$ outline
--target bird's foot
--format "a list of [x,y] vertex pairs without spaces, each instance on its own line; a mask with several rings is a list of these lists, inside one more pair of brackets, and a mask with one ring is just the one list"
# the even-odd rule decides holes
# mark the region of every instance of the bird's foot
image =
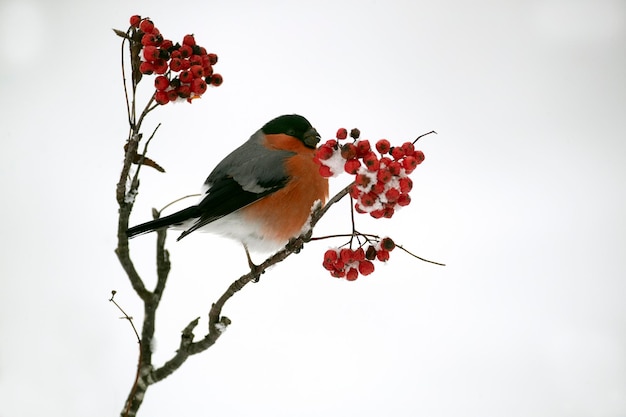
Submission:
[[303,249],[304,245],[304,243],[301,238],[297,237],[299,238],[294,238],[290,239],[286,246],[287,249],[293,253],[297,254]]
[[244,247],[246,254],[248,265],[253,276],[253,280],[252,281],[256,283],[259,282],[261,274],[264,273],[264,270],[260,270],[262,269],[252,261],[250,254],[248,250],[247,246],[244,245]]

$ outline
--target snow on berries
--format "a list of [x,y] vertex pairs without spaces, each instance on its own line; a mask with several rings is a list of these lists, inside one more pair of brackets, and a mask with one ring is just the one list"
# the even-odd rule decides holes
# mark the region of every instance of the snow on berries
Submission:
[[[375,218],[391,218],[399,207],[407,206],[411,201],[409,194],[413,187],[413,183],[409,176],[424,159],[423,152],[415,149],[414,144],[421,136],[411,142],[406,142],[399,146],[393,146],[389,140],[381,139],[373,143],[368,140],[360,139],[360,131],[354,128],[348,133],[347,129],[339,128],[334,138],[327,141],[318,147],[314,159],[319,166],[319,173],[326,178],[337,176],[343,172],[353,175],[354,179],[348,190],[354,204],[354,210],[358,213],[366,213]],[[373,235],[359,233],[355,230],[353,220],[353,231],[349,241],[344,247],[328,249],[324,255],[323,266],[333,277],[344,278],[349,281],[355,281],[360,275],[365,276],[374,272],[376,262],[388,262],[390,253],[396,246],[391,238],[385,237],[381,239]],[[351,249],[355,237],[358,242],[358,249]],[[341,143],[349,137],[353,142]]]
[[359,139],[361,132],[357,129],[352,129],[350,133],[353,142],[340,145],[340,141],[348,138],[348,132],[344,127],[337,130],[336,139],[330,139],[318,148],[315,159],[319,166],[320,174],[325,177],[333,177],[345,172],[355,176],[350,195],[355,202],[355,210],[359,213],[369,213],[372,218],[391,218],[397,208],[408,205],[411,200],[409,193],[412,188],[412,180],[408,177],[424,160],[424,155],[422,151],[416,150],[413,142],[406,142],[399,146],[394,146],[386,139],[381,139],[373,144],[368,140]]
[[188,34],[184,36],[181,43],[174,43],[170,40],[163,37],[158,29],[150,19],[142,18],[138,15],[132,15],[130,19],[130,38],[141,44],[139,70],[142,74],[149,75],[156,74],[154,99],[157,103],[162,105],[175,101],[187,101],[191,103],[193,99],[201,97],[207,90],[209,86],[217,87],[223,83],[222,75],[214,72],[213,66],[218,62],[218,56],[213,53],[208,53],[205,48],[197,44],[194,35]]

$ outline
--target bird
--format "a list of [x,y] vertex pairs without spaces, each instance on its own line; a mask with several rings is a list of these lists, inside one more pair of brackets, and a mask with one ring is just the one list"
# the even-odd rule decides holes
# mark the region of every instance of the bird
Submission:
[[295,114],[278,116],[266,123],[247,140],[218,163],[204,182],[200,199],[198,203],[167,216],[131,227],[125,233],[130,238],[166,227],[183,230],[177,241],[198,230],[207,231],[243,242],[249,264],[253,266],[248,250],[265,253],[277,250],[286,245],[290,239],[299,236],[306,226],[313,207],[317,202],[324,206],[329,194],[328,180],[319,173],[319,167],[314,160],[316,149],[320,136],[305,117]]

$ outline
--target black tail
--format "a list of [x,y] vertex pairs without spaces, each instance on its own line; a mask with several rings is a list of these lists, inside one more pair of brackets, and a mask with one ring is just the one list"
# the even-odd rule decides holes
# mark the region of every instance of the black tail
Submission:
[[132,227],[126,231],[126,235],[130,238],[134,237],[138,235],[151,232],[161,228],[183,223],[185,221],[194,218],[200,217],[198,206],[192,206],[167,216]]

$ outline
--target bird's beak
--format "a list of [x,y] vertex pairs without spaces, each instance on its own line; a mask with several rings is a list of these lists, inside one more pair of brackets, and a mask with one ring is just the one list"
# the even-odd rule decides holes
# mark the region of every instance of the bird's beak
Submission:
[[305,145],[306,146],[310,148],[316,148],[317,144],[322,139],[316,130],[317,129],[311,128],[307,131],[306,131],[303,137],[303,141]]

